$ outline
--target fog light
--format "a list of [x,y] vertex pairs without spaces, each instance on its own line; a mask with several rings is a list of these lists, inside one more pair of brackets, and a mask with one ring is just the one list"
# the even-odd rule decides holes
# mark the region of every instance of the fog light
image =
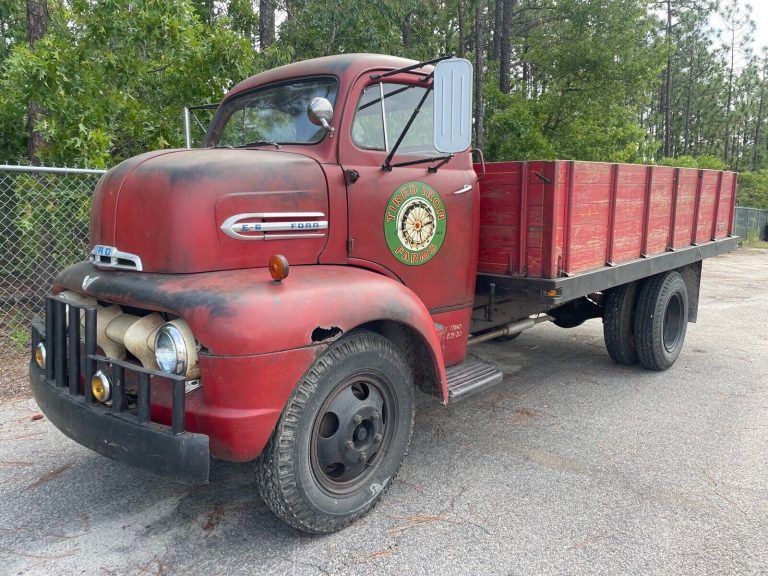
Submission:
[[269,261],[269,269],[271,277],[274,281],[279,282],[288,276],[289,272],[289,264],[285,256],[277,254],[272,256]]
[[100,370],[93,375],[91,382],[92,393],[94,398],[99,402],[108,402],[111,398],[111,384],[109,378]]
[[35,359],[37,364],[41,369],[45,369],[46,363],[46,349],[44,343],[41,342],[36,345],[35,351]]

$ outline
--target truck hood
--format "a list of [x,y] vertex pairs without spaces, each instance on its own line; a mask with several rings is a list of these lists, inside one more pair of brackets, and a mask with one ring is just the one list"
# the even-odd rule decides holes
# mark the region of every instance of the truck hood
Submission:
[[90,257],[96,265],[161,273],[187,273],[248,268],[267,265],[272,254],[284,254],[291,264],[315,264],[326,243],[328,214],[328,188],[323,168],[311,157],[289,152],[265,150],[202,149],[198,150],[171,150],[152,152],[129,159],[108,172],[97,185],[92,206],[90,253],[96,246],[96,254]]

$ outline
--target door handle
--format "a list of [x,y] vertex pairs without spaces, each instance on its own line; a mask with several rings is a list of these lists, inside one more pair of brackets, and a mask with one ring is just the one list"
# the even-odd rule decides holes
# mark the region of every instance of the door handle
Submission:
[[454,195],[458,195],[463,194],[473,189],[471,184],[466,184],[460,189],[453,192]]

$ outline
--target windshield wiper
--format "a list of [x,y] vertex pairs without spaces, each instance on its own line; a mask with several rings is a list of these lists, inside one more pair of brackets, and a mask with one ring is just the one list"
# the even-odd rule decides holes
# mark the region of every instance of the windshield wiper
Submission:
[[237,148],[243,148],[253,146],[269,145],[273,146],[277,149],[281,149],[281,145],[276,142],[272,141],[262,140],[258,140],[240,145],[234,147]]

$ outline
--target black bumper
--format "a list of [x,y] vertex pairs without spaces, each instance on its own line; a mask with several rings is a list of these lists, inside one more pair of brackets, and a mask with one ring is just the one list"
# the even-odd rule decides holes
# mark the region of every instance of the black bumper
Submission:
[[[114,412],[114,401],[112,407],[96,403],[63,381],[57,383],[57,377],[48,378],[45,370],[39,368],[35,360],[34,352],[38,342],[45,342],[48,353],[48,362],[52,360],[53,343],[50,337],[45,341],[44,330],[40,324],[35,323],[32,328],[32,357],[29,368],[31,389],[38,404],[44,414],[57,428],[74,441],[103,455],[143,470],[177,482],[196,485],[208,483],[210,461],[209,440],[207,435],[185,432],[174,432],[173,428],[149,421],[142,421],[130,411]],[[62,371],[54,371],[60,376]]]

